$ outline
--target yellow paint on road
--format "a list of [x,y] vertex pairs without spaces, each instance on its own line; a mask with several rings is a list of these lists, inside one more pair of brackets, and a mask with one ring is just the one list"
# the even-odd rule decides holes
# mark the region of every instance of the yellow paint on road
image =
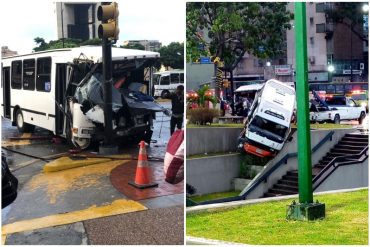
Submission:
[[44,172],[53,172],[65,170],[79,167],[108,162],[112,160],[108,159],[100,158],[93,158],[79,159],[75,160],[70,158],[71,157],[63,157],[46,164],[43,168]]
[[30,182],[25,185],[25,190],[32,192],[38,190],[45,190],[47,195],[49,199],[49,203],[53,204],[57,203],[57,198],[71,190],[76,191],[81,190],[89,187],[94,186],[98,188],[107,183],[106,179],[109,175],[112,169],[113,169],[119,165],[126,163],[128,161],[117,160],[119,161],[112,161],[100,164],[97,164],[84,167],[80,167],[57,172],[43,173],[36,175],[32,178]]
[[1,245],[5,245],[6,239],[6,234],[2,234],[1,237]]
[[9,234],[27,231],[49,227],[51,227],[68,224],[99,218],[104,217],[122,214],[132,212],[146,210],[147,208],[141,204],[137,202],[130,200],[121,199],[112,202],[111,204],[97,207],[96,205],[86,209],[62,214],[52,215],[44,217],[33,219],[21,221],[2,226],[2,235]]
[[[16,146],[21,145],[27,145],[31,144],[31,141],[29,140],[5,140],[4,142],[3,140],[1,145],[4,147]],[[32,136],[32,133],[23,133],[21,137],[22,138],[28,138]]]

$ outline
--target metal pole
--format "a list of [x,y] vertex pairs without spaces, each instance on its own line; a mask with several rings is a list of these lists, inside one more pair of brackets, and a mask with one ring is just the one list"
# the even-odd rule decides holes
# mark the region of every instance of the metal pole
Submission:
[[353,24],[351,24],[350,35],[350,82],[354,81],[353,80],[353,64],[352,59],[353,61],[352,46],[353,45],[352,40]]
[[298,148],[297,146],[298,154],[298,169],[299,191],[299,203],[313,203],[312,180],[311,151],[309,112],[308,103],[309,103],[308,90],[308,76],[307,53],[307,40],[306,17],[306,7],[304,2],[295,2],[295,29],[296,51],[296,85],[297,111]]
[[63,14],[64,16],[63,9],[63,4],[65,4],[61,2],[60,4],[61,8],[61,14],[62,30],[62,45],[63,49],[65,47],[64,40],[64,21],[63,21],[64,19]]
[[102,52],[103,64],[103,75],[104,79],[103,90],[104,102],[105,100],[104,109],[105,134],[104,141],[104,145],[108,145],[112,144],[113,139],[112,132],[113,127],[112,122],[112,58],[111,43],[107,38],[103,38],[103,48]]

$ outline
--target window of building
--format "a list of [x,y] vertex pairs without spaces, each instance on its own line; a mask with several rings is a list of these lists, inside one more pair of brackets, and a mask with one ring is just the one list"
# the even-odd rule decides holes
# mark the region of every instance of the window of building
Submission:
[[310,44],[313,45],[314,45],[314,37],[310,37]]
[[316,33],[325,33],[325,23],[320,23],[322,24],[316,24]]
[[351,93],[352,91],[352,85],[345,85],[345,93]]
[[325,11],[325,3],[316,3],[316,12],[319,13],[324,13]]
[[34,90],[35,88],[35,59],[29,59],[23,61],[23,89],[28,90]]
[[37,59],[37,72],[36,87],[37,91],[51,92],[51,58],[49,57],[46,58],[41,58]]
[[181,73],[180,76],[180,83],[184,83],[184,73]]
[[22,61],[20,60],[18,61],[13,61],[11,64],[12,69],[11,70],[11,87],[14,89],[21,89],[22,87]]
[[312,26],[314,23],[314,18],[312,17],[310,17],[310,25]]

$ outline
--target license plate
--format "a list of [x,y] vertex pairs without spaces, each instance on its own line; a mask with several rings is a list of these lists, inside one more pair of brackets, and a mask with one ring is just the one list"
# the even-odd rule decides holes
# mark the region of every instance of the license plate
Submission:
[[262,154],[263,152],[264,151],[258,148],[256,148],[256,152]]

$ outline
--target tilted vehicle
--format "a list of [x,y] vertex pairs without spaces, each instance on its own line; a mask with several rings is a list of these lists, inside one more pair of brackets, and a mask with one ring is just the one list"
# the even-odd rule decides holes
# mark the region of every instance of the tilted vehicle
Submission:
[[[65,137],[75,145],[81,148],[86,148],[94,140],[98,141],[104,138],[104,112],[102,82],[102,48],[97,46],[51,50],[24,55],[2,58],[2,88],[3,92],[1,112],[2,116],[9,119],[18,127],[19,131],[32,131],[37,126],[50,130],[56,135]],[[149,93],[152,86],[154,65],[159,58],[159,53],[146,51],[117,48],[112,48],[112,73],[113,77],[112,90],[113,130],[116,138],[125,143],[130,137],[143,139],[147,142],[151,140],[153,121],[156,112],[162,111],[162,107],[156,103]]]
[[295,92],[294,88],[277,80],[272,79],[267,81],[261,89],[256,94],[247,118],[248,118],[245,124],[245,128],[241,134],[238,141],[238,149],[261,157],[274,156],[277,152],[281,150],[284,144],[287,140],[290,132],[290,124],[294,109],[295,101]]

